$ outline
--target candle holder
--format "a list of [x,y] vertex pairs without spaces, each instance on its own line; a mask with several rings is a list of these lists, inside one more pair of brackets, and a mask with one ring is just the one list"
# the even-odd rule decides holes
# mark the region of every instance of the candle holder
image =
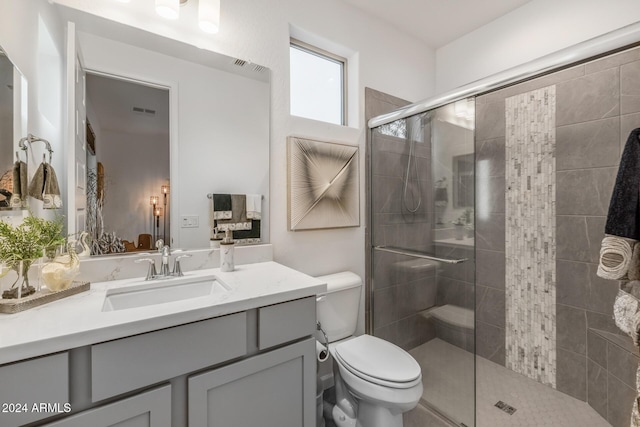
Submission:
[[157,196],[151,196],[150,199],[150,205],[152,206],[151,213],[151,225],[153,238],[153,242],[157,241],[156,228],[154,225],[154,222],[155,212],[157,208],[157,205],[159,201],[159,197]]
[[170,192],[170,186],[167,184],[161,186],[161,193],[162,193],[164,197],[163,202],[164,211],[163,226],[163,239],[167,244],[168,242],[166,237],[166,233],[167,215],[168,217],[167,210],[167,203],[168,195]]
[[[161,215],[162,217],[163,212],[163,208],[161,207],[156,207],[154,208],[155,226],[155,234],[158,238],[159,236],[159,219]],[[164,243],[167,244],[167,242]]]

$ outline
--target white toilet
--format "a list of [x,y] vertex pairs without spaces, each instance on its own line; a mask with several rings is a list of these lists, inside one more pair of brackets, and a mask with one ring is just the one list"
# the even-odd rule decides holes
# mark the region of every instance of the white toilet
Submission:
[[362,283],[360,277],[350,271],[324,276],[318,277],[327,283],[327,293],[317,297],[317,317],[320,322],[329,342],[329,350],[334,360],[334,380],[336,388],[336,404],[333,410],[334,423],[339,427],[403,427],[402,413],[415,408],[423,392],[421,368],[412,356],[398,346],[371,335],[352,336],[356,328]]

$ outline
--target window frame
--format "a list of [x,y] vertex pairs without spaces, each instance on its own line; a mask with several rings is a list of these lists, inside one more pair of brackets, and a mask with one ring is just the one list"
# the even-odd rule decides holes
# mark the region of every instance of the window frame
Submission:
[[334,63],[341,65],[341,116],[341,121],[340,125],[344,126],[348,126],[347,106],[348,82],[347,78],[348,74],[348,60],[345,58],[338,55],[292,37],[290,39],[290,48],[294,48]]

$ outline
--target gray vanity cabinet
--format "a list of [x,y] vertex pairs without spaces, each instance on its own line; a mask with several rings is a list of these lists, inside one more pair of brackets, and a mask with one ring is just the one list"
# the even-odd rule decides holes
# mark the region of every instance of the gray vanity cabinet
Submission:
[[0,366],[0,399],[6,402],[54,402],[72,412],[63,418],[65,412],[0,414],[0,427],[17,427],[27,425],[54,427],[315,427],[316,362],[315,357],[315,296],[311,296],[225,315],[77,348],[60,353]]
[[43,427],[166,427],[171,427],[171,386],[167,385],[149,391],[102,406],[87,410],[59,421],[47,424]]
[[189,427],[228,427],[232,426],[261,427],[315,427],[315,340],[310,338],[306,340],[246,359],[234,364],[190,377],[188,381],[188,395]]

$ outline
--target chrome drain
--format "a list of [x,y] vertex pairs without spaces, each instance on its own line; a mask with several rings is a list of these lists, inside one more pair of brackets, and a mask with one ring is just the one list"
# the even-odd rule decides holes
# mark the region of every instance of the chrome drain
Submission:
[[513,415],[516,411],[517,409],[513,407],[502,401],[498,401],[494,406],[505,412],[510,415]]

